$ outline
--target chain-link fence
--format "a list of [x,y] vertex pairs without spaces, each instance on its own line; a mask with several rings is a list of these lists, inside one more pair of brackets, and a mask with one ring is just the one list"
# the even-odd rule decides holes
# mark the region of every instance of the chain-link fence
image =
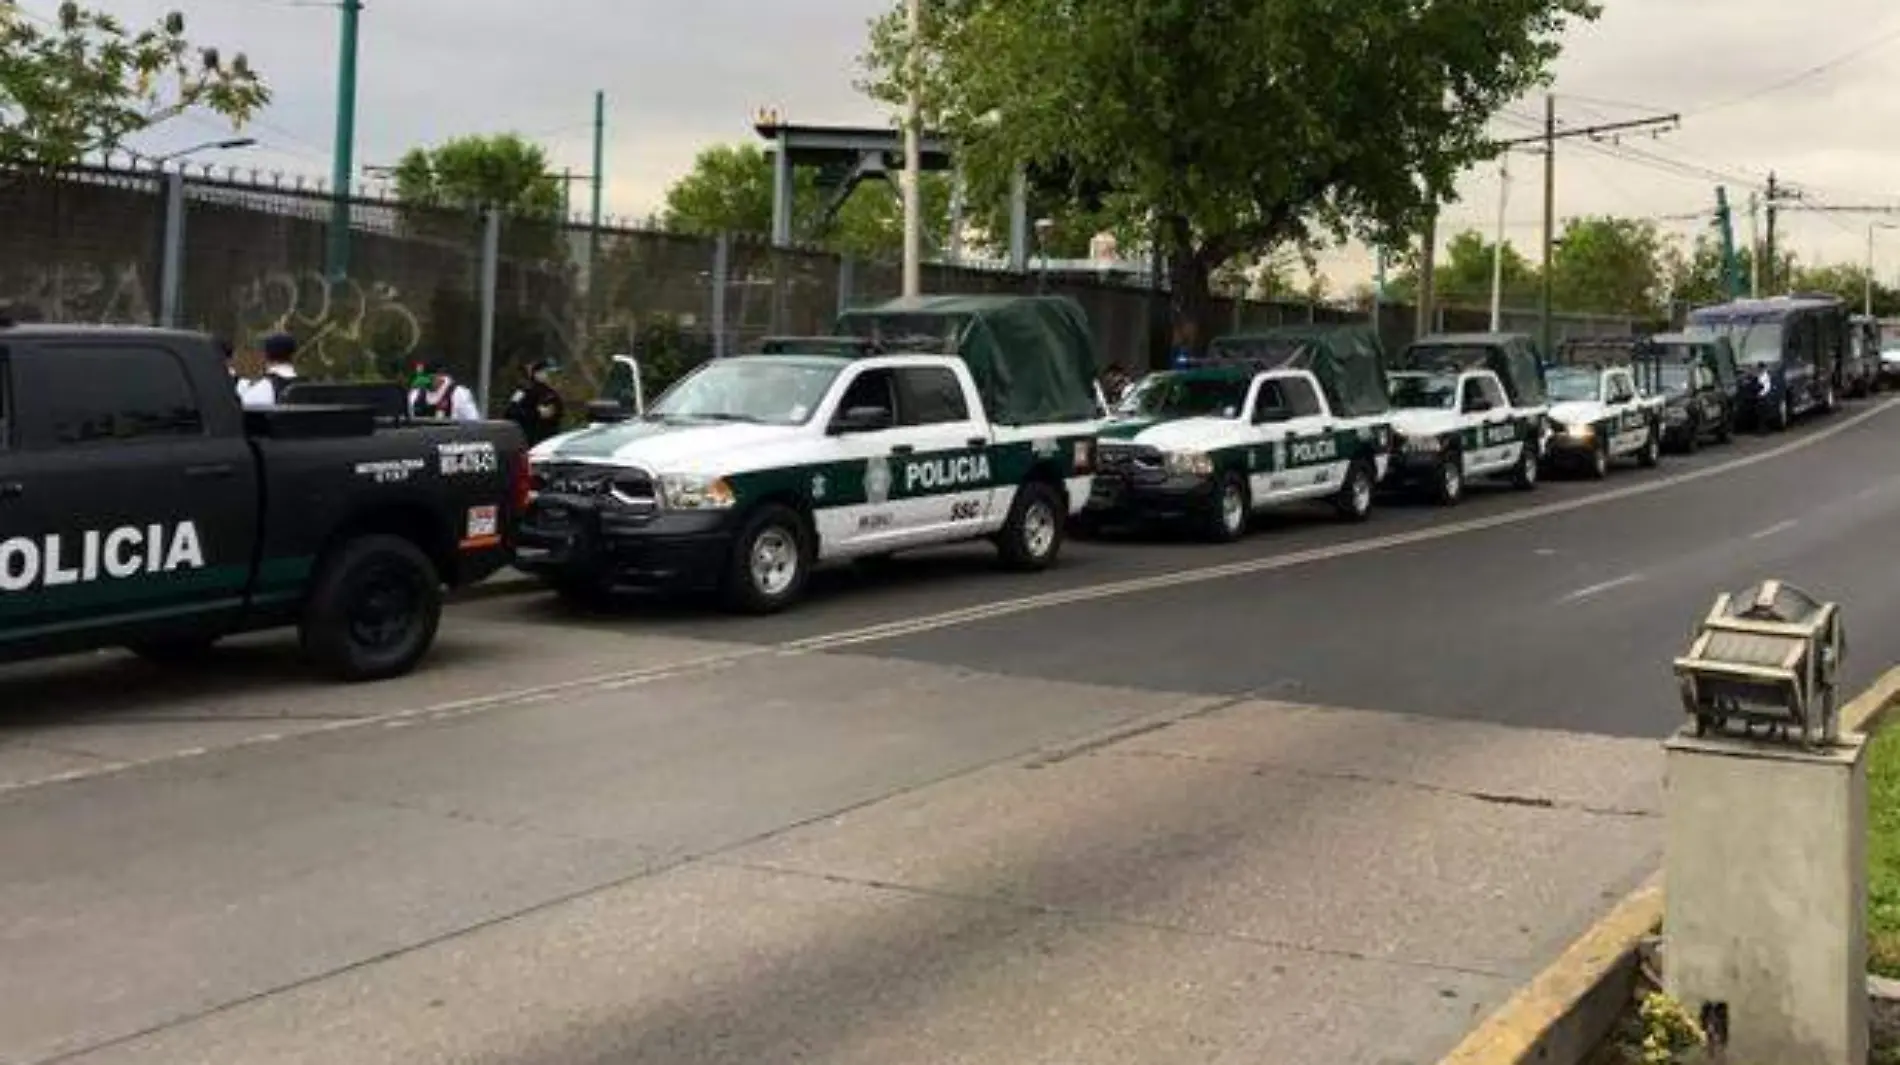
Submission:
[[[0,314],[26,320],[180,326],[216,333],[247,354],[270,332],[296,335],[305,373],[337,379],[402,378],[416,362],[442,360],[468,384],[488,379],[491,409],[527,364],[550,357],[564,364],[564,390],[576,401],[597,395],[614,354],[639,357],[652,392],[706,359],[747,351],[768,335],[825,335],[841,311],[896,298],[902,275],[896,263],[852,259],[735,236],[707,237],[409,206],[353,198],[345,268],[332,273],[329,243],[335,199],[322,189],[202,172],[131,171],[78,167],[59,170],[0,170]],[[1087,313],[1104,363],[1143,369],[1168,347],[1167,295],[1134,278],[925,265],[925,292],[1048,293],[1073,297]],[[1366,320],[1364,314],[1321,303],[1216,299],[1209,314],[1221,333],[1297,323]],[[1625,318],[1558,315],[1556,336],[1631,332],[1637,325]],[[1388,347],[1411,340],[1415,315],[1410,307],[1386,304],[1378,325]],[[1436,331],[1477,331],[1488,327],[1488,312],[1446,307],[1437,312]],[[1537,333],[1537,313],[1512,310],[1503,315],[1506,330]]]

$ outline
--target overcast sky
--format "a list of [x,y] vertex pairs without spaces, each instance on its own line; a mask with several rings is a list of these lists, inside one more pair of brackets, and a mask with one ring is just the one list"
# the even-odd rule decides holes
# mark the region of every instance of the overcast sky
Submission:
[[[546,144],[558,164],[588,171],[592,92],[608,93],[607,206],[611,214],[638,217],[650,212],[703,145],[749,138],[753,112],[770,104],[798,122],[878,123],[887,118],[853,89],[866,22],[891,0],[368,0],[363,15],[357,158],[363,164],[388,164],[409,147],[462,134],[517,130]],[[1654,157],[1644,162],[1615,156],[1626,149],[1565,146],[1559,151],[1558,214],[1679,215],[1712,209],[1714,184],[1725,178],[1739,206],[1771,169],[1818,205],[1900,204],[1900,3],[1884,0],[1607,0],[1601,21],[1571,31],[1555,85],[1560,123],[1574,126],[1681,111],[1681,129],[1624,142]],[[275,103],[251,131],[261,146],[225,155],[231,161],[317,176],[327,174],[335,93],[337,10],[319,0],[94,0],[136,22],[182,5],[196,41],[247,52],[275,89]],[[1785,245],[1806,260],[1862,260],[1872,214],[1785,213]],[[1526,251],[1536,248],[1541,207],[1541,157],[1518,155],[1507,213],[1509,237]],[[1494,170],[1469,177],[1441,232],[1495,225],[1499,187]],[[147,136],[147,150],[174,149],[219,131],[197,117]],[[1370,256],[1347,248],[1324,261],[1336,291],[1370,273]],[[1900,277],[1900,229],[1876,233],[1876,261],[1882,278]],[[1534,122],[1543,114],[1540,97],[1511,109]],[[28,9],[50,15],[56,0],[22,0]],[[1690,235],[1699,221],[1666,221],[1670,231]],[[1498,129],[1531,132],[1529,123],[1507,116]]]

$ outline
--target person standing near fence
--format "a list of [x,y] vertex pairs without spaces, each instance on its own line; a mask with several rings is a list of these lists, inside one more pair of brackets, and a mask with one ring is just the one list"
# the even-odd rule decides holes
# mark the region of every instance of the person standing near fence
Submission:
[[421,376],[411,391],[409,399],[412,417],[470,422],[483,420],[483,414],[471,391],[454,379],[443,361],[435,360],[425,365]]
[[239,399],[244,407],[254,409],[272,408],[279,405],[283,393],[299,376],[293,362],[297,347],[295,339],[287,333],[275,333],[265,338],[262,345],[265,367],[262,375],[255,379],[241,382],[237,385]]
[[543,359],[527,365],[523,370],[523,381],[511,397],[505,413],[507,419],[516,423],[522,430],[529,446],[533,447],[560,432],[565,412],[564,401],[549,381],[558,370],[558,364],[552,359]]

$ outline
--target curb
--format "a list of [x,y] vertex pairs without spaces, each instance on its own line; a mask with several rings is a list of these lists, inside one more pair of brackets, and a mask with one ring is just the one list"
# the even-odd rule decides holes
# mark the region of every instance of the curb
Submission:
[[[1660,930],[1664,909],[1663,875],[1658,870],[1572,943],[1559,958],[1513,995],[1439,1061],[1441,1065],[1577,1065],[1594,1052],[1628,1007],[1638,969],[1641,942]],[[1841,710],[1840,726],[1843,731],[1869,733],[1879,728],[1900,702],[1900,666],[1889,670]]]

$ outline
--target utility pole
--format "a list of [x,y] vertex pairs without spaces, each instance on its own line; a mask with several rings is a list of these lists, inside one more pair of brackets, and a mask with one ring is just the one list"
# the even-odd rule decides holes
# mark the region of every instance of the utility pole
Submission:
[[1725,186],[1717,186],[1716,191],[1717,206],[1716,219],[1720,232],[1722,263],[1723,291],[1726,299],[1731,301],[1739,297],[1739,281],[1733,235],[1732,217]]
[[902,296],[915,299],[921,292],[921,163],[920,128],[921,118],[920,87],[922,40],[921,0],[906,0],[908,35],[906,68],[907,94],[904,121],[905,168],[903,184],[903,251]]
[[1499,176],[1500,185],[1498,211],[1493,253],[1490,313],[1490,330],[1495,333],[1501,331],[1501,295],[1503,252],[1505,247],[1505,237],[1510,179],[1508,163],[1508,153],[1500,157]]
[[332,187],[333,200],[328,252],[328,277],[333,282],[343,279],[349,272],[351,236],[351,209],[350,194],[354,169],[353,153],[357,87],[357,67],[359,24],[362,0],[338,0],[341,12],[337,100],[333,154]]
[[1765,198],[1766,206],[1766,233],[1764,255],[1766,262],[1765,277],[1768,290],[1772,293],[1776,287],[1776,240],[1778,189],[1776,174],[1771,171],[1767,179]]
[[1546,94],[1544,141],[1544,193],[1542,239],[1542,263],[1540,315],[1539,350],[1543,357],[1550,358],[1553,350],[1554,335],[1552,311],[1553,295],[1553,257],[1554,244],[1556,115],[1554,94]]
[[1570,128],[1559,134],[1557,130],[1554,95],[1546,95],[1544,133],[1499,142],[1500,147],[1506,149],[1520,145],[1539,144],[1545,155],[1545,196],[1543,228],[1543,271],[1540,316],[1540,339],[1544,352],[1549,353],[1553,340],[1552,297],[1552,262],[1555,243],[1554,225],[1555,211],[1555,147],[1558,140],[1586,137],[1597,139],[1604,134],[1611,134],[1679,123],[1681,115],[1674,113],[1655,117]]
[[604,175],[605,93],[597,89],[594,100],[593,143],[593,165],[591,197],[591,223],[589,231],[587,273],[589,291],[596,291],[596,272],[602,219]]
[[1757,193],[1751,190],[1748,207],[1750,224],[1750,298],[1761,298],[1761,238],[1759,224],[1759,215],[1760,201]]

